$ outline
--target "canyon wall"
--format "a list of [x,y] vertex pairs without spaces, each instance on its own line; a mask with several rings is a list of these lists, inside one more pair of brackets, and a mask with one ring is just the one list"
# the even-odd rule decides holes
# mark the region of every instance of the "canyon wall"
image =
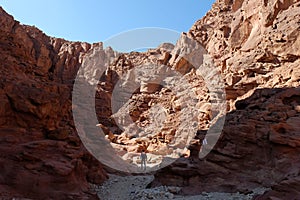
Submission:
[[184,186],[184,193],[190,194],[202,191],[238,191],[246,193],[259,186],[270,187],[271,191],[257,198],[262,199],[276,198],[287,199],[298,199],[300,189],[297,183],[299,176],[299,143],[300,139],[299,130],[300,117],[299,112],[300,57],[299,42],[300,38],[299,34],[300,26],[299,22],[300,8],[300,1],[284,1],[218,0],[204,18],[196,22],[188,33],[188,35],[201,43],[213,57],[217,66],[224,76],[226,87],[226,97],[228,104],[228,111],[221,138],[211,153],[203,160],[192,161],[184,158],[157,173],[156,179],[151,185],[167,184]]
[[[77,134],[72,116],[72,87],[78,70],[81,65],[95,49],[100,49],[100,56],[110,56],[111,62],[98,82],[95,98],[95,108],[99,122],[98,127],[103,129],[106,138],[125,161],[133,162],[133,157],[138,155],[141,150],[146,150],[155,164],[162,161],[160,154],[166,155],[176,153],[180,157],[177,161],[155,173],[155,179],[150,186],[165,185],[182,186],[182,194],[194,194],[206,191],[242,192],[247,193],[258,187],[271,187],[270,191],[257,199],[299,197],[299,186],[300,104],[300,44],[299,29],[300,2],[291,0],[218,0],[204,18],[196,22],[187,34],[182,34],[176,45],[163,44],[157,48],[142,52],[119,53],[109,48],[103,49],[102,43],[90,44],[82,42],[71,42],[47,36],[35,27],[22,25],[1,9],[0,14],[0,65],[1,69],[0,90],[1,105],[0,110],[1,155],[0,160],[0,194],[4,197],[53,198],[57,199],[80,198],[97,198],[90,192],[88,183],[100,184],[108,178],[102,166],[84,147]],[[131,85],[133,69],[149,64],[159,67],[150,69],[148,74],[154,76],[162,65],[178,72],[190,85],[189,91],[193,91],[197,102],[194,107],[198,121],[196,136],[188,147],[179,135],[182,131],[181,122],[191,122],[190,112],[183,112],[192,98],[184,93],[176,93],[157,84],[149,84],[142,80],[139,88],[131,94],[126,105],[129,111],[120,109],[127,94],[119,95],[118,113],[113,121],[111,100],[114,89],[120,79],[125,77],[124,84]],[[225,84],[227,114],[217,118],[212,111],[212,102],[219,102],[210,92],[208,84],[188,58],[188,53],[196,48],[188,40],[194,41],[200,46],[204,46],[199,55],[203,56],[198,63],[205,67],[206,55],[210,55]],[[205,159],[198,159],[200,145],[206,132],[219,120],[224,120],[225,124],[219,142]],[[160,130],[151,123],[161,114],[165,115],[165,122]],[[122,131],[118,124],[127,113],[132,121]],[[140,132],[135,129],[134,124],[153,134],[140,137]],[[159,112],[151,107],[158,104],[164,108],[164,113]],[[174,147],[185,148],[186,152],[176,152]],[[116,172],[106,166],[106,171]],[[170,84],[173,80],[169,79],[165,84]]]
[[[71,92],[74,79],[81,62],[82,55],[94,46],[91,44],[77,42],[70,42],[60,39],[48,37],[35,27],[23,25],[16,21],[2,9],[0,9],[0,50],[1,54],[0,59],[1,76],[0,81],[0,97],[1,101],[0,114],[1,155],[0,160],[0,198],[25,197],[39,199],[45,198],[60,199],[80,198],[97,199],[96,195],[89,192],[88,182],[99,184],[108,178],[98,161],[85,150],[75,130],[71,112]],[[98,47],[102,44],[93,44]]]

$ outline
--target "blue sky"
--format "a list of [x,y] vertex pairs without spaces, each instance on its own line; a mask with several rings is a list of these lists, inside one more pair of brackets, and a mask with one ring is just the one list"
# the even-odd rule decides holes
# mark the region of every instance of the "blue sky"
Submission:
[[97,42],[103,41],[115,35],[125,31],[146,27],[156,27],[170,29],[179,32],[187,32],[195,21],[203,17],[210,8],[214,0],[181,1],[177,0],[154,0],[150,1],[140,0],[86,0],[84,1],[74,0],[0,0],[0,5],[17,20],[24,24],[34,25],[40,29],[48,35],[74,41]]

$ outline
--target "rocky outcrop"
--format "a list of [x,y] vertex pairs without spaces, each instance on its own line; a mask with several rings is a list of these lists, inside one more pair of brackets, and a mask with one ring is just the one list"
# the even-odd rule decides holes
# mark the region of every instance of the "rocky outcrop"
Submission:
[[299,29],[299,1],[254,1],[248,0],[242,1],[238,0],[230,1],[225,1],[221,0],[216,2],[212,8],[204,18],[195,23],[189,32],[189,35],[204,45],[209,53],[215,58],[215,61],[224,76],[226,82],[227,98],[231,103],[231,109],[233,109],[234,101],[243,95],[250,93],[257,87],[265,87],[269,88],[276,87],[298,87],[299,85]]
[[[216,65],[222,73],[224,79],[229,113],[227,115],[221,138],[211,153],[203,160],[181,158],[170,166],[159,171],[156,175],[152,186],[163,185],[174,185],[184,187],[183,193],[194,194],[203,191],[215,191],[240,192],[247,193],[259,186],[272,187],[272,191],[265,194],[262,198],[276,197],[283,198],[285,194],[291,193],[291,198],[296,198],[300,189],[296,184],[289,189],[287,185],[294,182],[299,176],[299,157],[298,144],[300,139],[299,132],[299,77],[300,66],[299,47],[299,1],[258,1],[246,0],[242,1],[236,0],[232,1],[218,0],[206,16],[194,24],[188,35],[202,44],[213,57]],[[191,154],[198,154],[199,148],[193,147]]]
[[0,60],[1,75],[0,82],[0,97],[1,101],[0,116],[0,148],[1,152],[0,161],[0,194],[1,198],[24,197],[38,199],[44,198],[49,199],[89,199],[96,198],[95,194],[90,193],[88,182],[99,184],[108,178],[99,162],[86,151],[76,133],[71,114],[71,94],[72,84],[83,56],[89,49],[102,44],[91,44],[76,42],[70,42],[60,39],[48,37],[35,27],[21,25],[0,8],[0,51],[1,55]]
[[300,181],[299,179],[299,175],[298,173],[298,177],[292,178],[285,180],[281,181],[280,183],[273,186],[272,185],[272,190],[269,191],[262,195],[259,195],[253,199],[257,200],[276,199],[299,199],[300,197],[299,189],[300,185],[299,186]]
[[[218,0],[204,18],[195,23],[189,32],[182,35],[175,46],[171,44],[163,44],[156,49],[151,49],[146,52],[117,53],[110,48],[104,49],[101,43],[91,44],[48,37],[34,27],[21,25],[1,9],[0,14],[0,61],[1,65],[0,96],[2,105],[0,109],[1,157],[0,194],[5,197],[52,198],[57,199],[80,198],[96,198],[94,194],[89,193],[88,182],[99,184],[107,178],[100,164],[85,149],[76,133],[71,111],[72,107],[71,96],[72,88],[78,69],[96,49],[100,50],[100,55],[111,60],[99,80],[88,80],[88,77],[100,72],[89,68],[82,73],[92,86],[96,82],[95,108],[99,123],[98,127],[102,129],[107,140],[120,156],[129,163],[139,164],[138,156],[140,151],[146,150],[150,158],[149,165],[157,165],[163,168],[163,156],[170,155],[174,159],[180,157],[175,163],[158,171],[151,186],[168,185],[181,186],[183,194],[194,194],[206,191],[250,193],[254,189],[261,186],[270,187],[270,191],[257,198],[267,199],[273,197],[281,198],[289,193],[297,197],[299,189],[297,183],[300,168],[299,152],[300,138],[299,133],[300,105],[299,98],[300,73],[299,0],[266,0],[262,1],[246,0]],[[198,159],[201,142],[207,132],[222,120],[226,120],[219,143],[203,161]],[[210,83],[223,81],[213,79],[218,68],[225,83],[226,98],[220,91],[210,89]],[[158,74],[169,75],[173,69],[182,79],[171,78],[163,79]],[[222,97],[226,99],[227,116],[221,110],[221,101]],[[129,90],[119,91],[117,100],[112,99],[119,86]],[[193,136],[180,134],[191,127],[194,131]],[[210,77],[203,77],[203,69],[211,72]],[[209,68],[210,54],[216,67]],[[144,76],[135,77],[137,72],[141,72]],[[163,85],[174,86],[172,91]],[[83,112],[81,117],[86,118],[88,112]],[[208,145],[212,139],[207,135]],[[107,166],[107,170],[115,172]],[[196,68],[199,63],[201,70]]]
[[171,166],[163,169],[157,173],[153,186],[161,184],[166,185],[174,185],[184,187],[184,192],[188,194],[193,194],[206,191],[240,192],[245,193],[252,191],[255,187],[271,187],[274,183],[282,181],[286,179],[293,179],[299,176],[299,169],[300,161],[298,157],[299,151],[297,147],[299,142],[298,125],[295,121],[300,121],[298,108],[299,104],[299,88],[290,88],[288,89],[262,89],[256,90],[252,96],[244,100],[238,101],[236,104],[237,109],[227,114],[225,125],[220,140],[212,152],[203,160],[181,158]]
[[[108,140],[122,158],[130,163],[139,164],[139,153],[143,150],[147,150],[149,159],[148,164],[160,167],[168,163],[163,163],[163,157],[167,156],[170,158],[170,162],[179,157],[188,155],[189,151],[186,147],[189,142],[194,136],[197,129],[207,129],[209,126],[209,122],[215,114],[212,114],[210,101],[214,101],[213,97],[209,97],[208,87],[203,79],[209,79],[198,75],[202,73],[215,71],[208,67],[205,69],[198,67],[204,65],[210,62],[209,56],[205,57],[206,53],[202,46],[195,42],[183,34],[175,46],[170,44],[163,44],[156,49],[151,49],[146,52],[141,53],[133,52],[120,55],[108,68],[98,84],[98,94],[95,96],[103,97],[96,101],[96,111],[102,115],[98,115],[99,125],[104,132]],[[200,53],[203,57],[200,56],[193,60],[192,54]],[[187,135],[181,135],[186,129],[190,130]],[[102,99],[107,99],[108,103],[104,103]],[[197,118],[202,118],[199,123]],[[104,115],[102,111],[108,111]],[[183,49],[181,45],[185,45]],[[120,130],[121,126],[124,130]],[[108,118],[113,120],[109,121]]]

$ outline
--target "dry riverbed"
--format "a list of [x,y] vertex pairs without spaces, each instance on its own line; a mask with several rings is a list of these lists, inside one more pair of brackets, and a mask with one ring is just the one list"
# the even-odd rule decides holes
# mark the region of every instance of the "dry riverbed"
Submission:
[[268,188],[258,188],[251,193],[246,195],[238,193],[225,193],[213,192],[207,193],[205,192],[200,195],[194,196],[182,196],[178,195],[180,188],[176,187],[169,187],[163,186],[154,188],[146,189],[146,186],[152,181],[154,177],[150,175],[146,176],[129,176],[123,177],[115,175],[110,175],[110,179],[100,186],[92,185],[91,186],[97,193],[101,200],[149,200],[147,199],[162,200],[172,199],[179,200],[215,200],[213,199],[222,200],[251,200],[254,195],[264,193]]

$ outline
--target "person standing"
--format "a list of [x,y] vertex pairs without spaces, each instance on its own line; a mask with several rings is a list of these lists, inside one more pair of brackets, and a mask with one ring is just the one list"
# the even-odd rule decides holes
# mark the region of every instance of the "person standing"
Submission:
[[204,147],[206,147],[204,146],[208,144],[208,143],[206,138],[204,138],[202,142],[202,144],[200,148],[200,152],[202,152]]
[[141,160],[141,166],[142,170],[146,170],[146,166],[147,156],[144,150],[143,149],[140,156]]

